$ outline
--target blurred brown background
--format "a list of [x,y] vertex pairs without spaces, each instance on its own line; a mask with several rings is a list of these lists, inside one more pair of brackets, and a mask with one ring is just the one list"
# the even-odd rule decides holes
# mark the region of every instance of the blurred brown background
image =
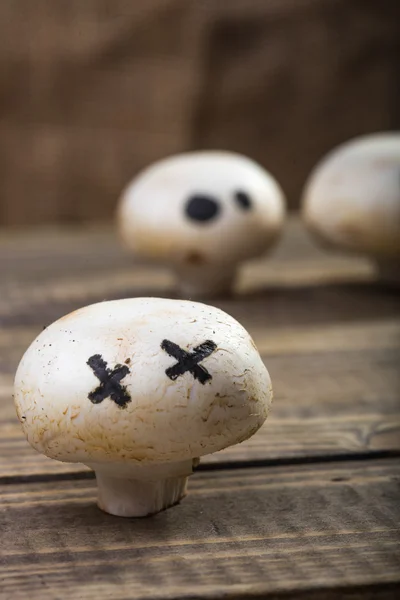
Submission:
[[244,152],[259,161],[276,176],[287,193],[291,207],[297,206],[301,186],[314,162],[331,147],[357,134],[400,127],[400,0],[1,0],[0,5],[0,128],[0,224],[18,225],[110,219],[122,186],[144,165],[168,154],[195,148],[221,148]]

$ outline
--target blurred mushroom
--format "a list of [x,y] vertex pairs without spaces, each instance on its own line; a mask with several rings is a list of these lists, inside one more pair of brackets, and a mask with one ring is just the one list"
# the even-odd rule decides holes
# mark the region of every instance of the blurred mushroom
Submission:
[[98,485],[98,505],[105,511],[118,516],[145,516],[175,505],[185,494],[187,478],[200,457],[243,441],[256,432],[266,419],[272,396],[270,377],[248,333],[237,321],[217,308],[193,302],[151,298],[136,298],[100,303],[83,308],[60,319],[45,329],[28,348],[19,365],[15,379],[15,400],[18,416],[29,443],[38,451],[56,460],[83,463],[95,471]]
[[369,135],[352,140],[333,150],[316,166],[306,185],[302,201],[302,216],[310,231],[324,243],[345,250],[363,254],[373,259],[378,265],[382,278],[400,281],[400,133],[393,132]]
[[213,151],[188,153],[171,157],[156,163],[139,174],[124,191],[120,203],[118,215],[119,230],[123,241],[135,254],[162,262],[172,267],[177,274],[180,291],[187,297],[209,296],[230,291],[234,284],[238,263],[257,256],[272,246],[283,226],[285,211],[285,203],[282,191],[271,175],[260,166],[248,158],[234,153]]

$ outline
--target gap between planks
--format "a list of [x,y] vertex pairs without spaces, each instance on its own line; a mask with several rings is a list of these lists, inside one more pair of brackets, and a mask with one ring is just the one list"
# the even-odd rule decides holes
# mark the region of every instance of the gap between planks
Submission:
[[[384,460],[400,458],[400,450],[370,450],[362,452],[344,452],[340,454],[319,455],[307,456],[248,459],[226,461],[202,462],[194,469],[193,473],[202,472],[234,471],[238,469],[251,469],[313,465],[333,464],[351,461],[356,462]],[[13,485],[37,483],[46,483],[62,481],[81,481],[95,479],[95,473],[84,465],[76,464],[77,470],[56,472],[0,476],[0,485]]]

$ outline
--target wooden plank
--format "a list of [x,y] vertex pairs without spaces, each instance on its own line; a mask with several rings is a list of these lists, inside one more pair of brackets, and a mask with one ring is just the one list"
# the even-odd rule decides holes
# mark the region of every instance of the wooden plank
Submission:
[[[323,272],[328,276],[325,262],[319,265],[314,280],[308,270],[302,271],[296,264],[284,263],[284,267],[276,264],[261,263],[256,268],[249,268],[247,284],[245,270],[236,297],[229,299],[215,299],[211,302],[241,321],[249,319],[247,326],[273,325],[298,326],[304,324],[317,323],[360,321],[380,318],[394,318],[399,316],[398,294],[393,290],[356,280],[352,283],[328,282],[319,281]],[[3,329],[23,326],[40,327],[82,306],[101,301],[126,297],[150,296],[175,297],[174,280],[168,271],[141,265],[133,265],[129,268],[82,271],[79,276],[65,274],[53,275],[51,279],[42,279],[39,273],[32,282],[20,272],[17,281],[9,281],[1,284],[0,309],[0,322]],[[337,277],[333,271],[332,276]]]
[[[400,380],[397,348],[364,348],[369,338],[371,347],[376,341],[367,336],[360,339],[362,347],[358,350],[353,348],[354,337],[350,344],[353,349],[347,352],[283,353],[283,345],[276,355],[264,356],[274,382],[275,398],[270,417],[259,432],[246,442],[202,459],[203,464],[230,463],[239,464],[245,462],[287,460],[311,457],[316,458],[400,450],[400,415],[399,398]],[[7,374],[0,389],[0,424],[2,435],[0,442],[0,477],[30,476],[45,473],[57,474],[81,471],[83,466],[53,461],[35,452],[26,442],[16,417],[12,399],[12,378]],[[273,343],[272,334],[269,342]]]
[[[118,267],[122,259],[125,266],[132,262],[131,256],[121,247],[114,228],[90,222],[84,226],[74,227],[61,225],[20,229],[1,229],[0,246],[0,274],[3,276],[8,273],[15,276],[15,268],[27,274],[31,272],[33,264],[39,271],[43,271],[50,275],[54,275],[55,269],[59,270],[59,265],[61,261],[61,270],[88,266],[86,261],[90,259],[92,268]],[[267,262],[289,262],[318,261],[330,265],[332,261],[343,266],[351,264],[359,270],[364,270],[367,261],[359,257],[330,254],[315,244],[297,217],[289,214],[282,237],[271,253],[267,255]]]
[[[400,416],[399,396],[400,314],[398,296],[390,289],[370,285],[365,268],[369,266],[362,259],[330,256],[315,247],[297,221],[290,220],[282,243],[272,257],[247,265],[242,278],[242,292],[232,299],[217,299],[214,303],[234,316],[250,331],[269,369],[274,386],[275,400],[271,416],[264,428],[248,442],[204,459],[204,463],[284,460],[311,457],[337,456],[379,451],[398,451],[400,446],[399,424]],[[82,466],[57,463],[35,453],[24,440],[15,416],[11,395],[13,374],[24,351],[45,324],[86,303],[122,296],[173,293],[173,280],[167,271],[135,262],[120,248],[114,235],[108,230],[95,228],[84,230],[61,229],[2,236],[0,243],[0,317],[3,327],[0,331],[0,425],[2,432],[0,459],[0,478],[46,473],[59,474],[82,470]],[[336,277],[347,279],[350,273],[359,283],[337,283]]]
[[[345,285],[336,282],[341,273],[331,272],[333,282],[320,281],[323,276],[327,279],[326,264],[322,263],[310,272],[310,266],[303,271],[294,264],[279,266],[275,263],[262,263],[254,267],[245,268],[239,281],[238,294],[232,299],[213,299],[212,303],[235,316],[239,320],[243,320],[243,314],[254,314],[253,320],[260,317],[276,324],[297,325],[310,322],[312,315],[315,322],[325,322],[340,317],[347,320],[352,318],[363,319],[383,314],[387,317],[398,315],[398,296],[390,290],[373,286],[367,281],[357,283],[357,275],[353,272],[354,283]],[[1,286],[0,311],[0,322],[3,328],[23,325],[42,326],[82,306],[101,301],[127,297],[157,296],[162,297],[176,297],[173,277],[168,270],[136,264],[128,268],[105,269],[97,271],[93,268],[87,271],[81,268],[80,276],[66,275],[53,275],[50,281],[32,273],[33,282],[20,273],[18,281],[8,281]]]
[[[131,258],[121,247],[114,233],[104,229],[62,230],[6,236],[0,242],[0,276],[1,280],[0,321],[4,327],[24,324],[43,325],[84,304],[118,297],[146,295],[175,295],[174,280],[169,271]],[[312,313],[316,319],[321,314],[329,315],[334,310],[354,314],[353,308],[357,304],[360,317],[370,315],[373,308],[388,316],[394,312],[395,297],[382,288],[371,289],[373,278],[373,266],[362,258],[326,254],[314,246],[298,222],[290,219],[283,241],[275,252],[245,265],[241,271],[236,297],[230,301],[220,301],[221,307],[230,310],[254,311],[274,319],[287,312],[285,319],[292,323],[291,315],[298,316],[299,312],[309,320]],[[339,296],[334,283],[351,281]],[[291,292],[290,296],[285,293],[288,288]]]
[[1,576],[4,600],[27,598],[53,599],[69,596],[87,600],[142,598],[271,598],[286,592],[319,593],[322,598],[326,590],[336,598],[358,586],[367,595],[378,589],[400,591],[400,545],[398,492],[400,473],[399,462],[387,460],[313,466],[235,470],[220,472],[198,473],[191,478],[188,497],[178,506],[149,519],[120,519],[102,513],[95,505],[95,481],[32,483],[28,485],[7,485],[1,487]]

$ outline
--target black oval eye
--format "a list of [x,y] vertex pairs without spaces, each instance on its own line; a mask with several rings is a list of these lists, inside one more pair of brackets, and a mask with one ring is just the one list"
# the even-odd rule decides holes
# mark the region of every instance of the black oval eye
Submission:
[[252,206],[252,201],[248,193],[247,193],[243,191],[238,191],[234,193],[234,197],[237,203],[240,207],[241,209],[246,210],[250,210]]
[[186,215],[192,220],[200,222],[206,222],[216,217],[220,211],[220,204],[211,197],[205,195],[197,194],[190,197],[186,203],[185,210]]

